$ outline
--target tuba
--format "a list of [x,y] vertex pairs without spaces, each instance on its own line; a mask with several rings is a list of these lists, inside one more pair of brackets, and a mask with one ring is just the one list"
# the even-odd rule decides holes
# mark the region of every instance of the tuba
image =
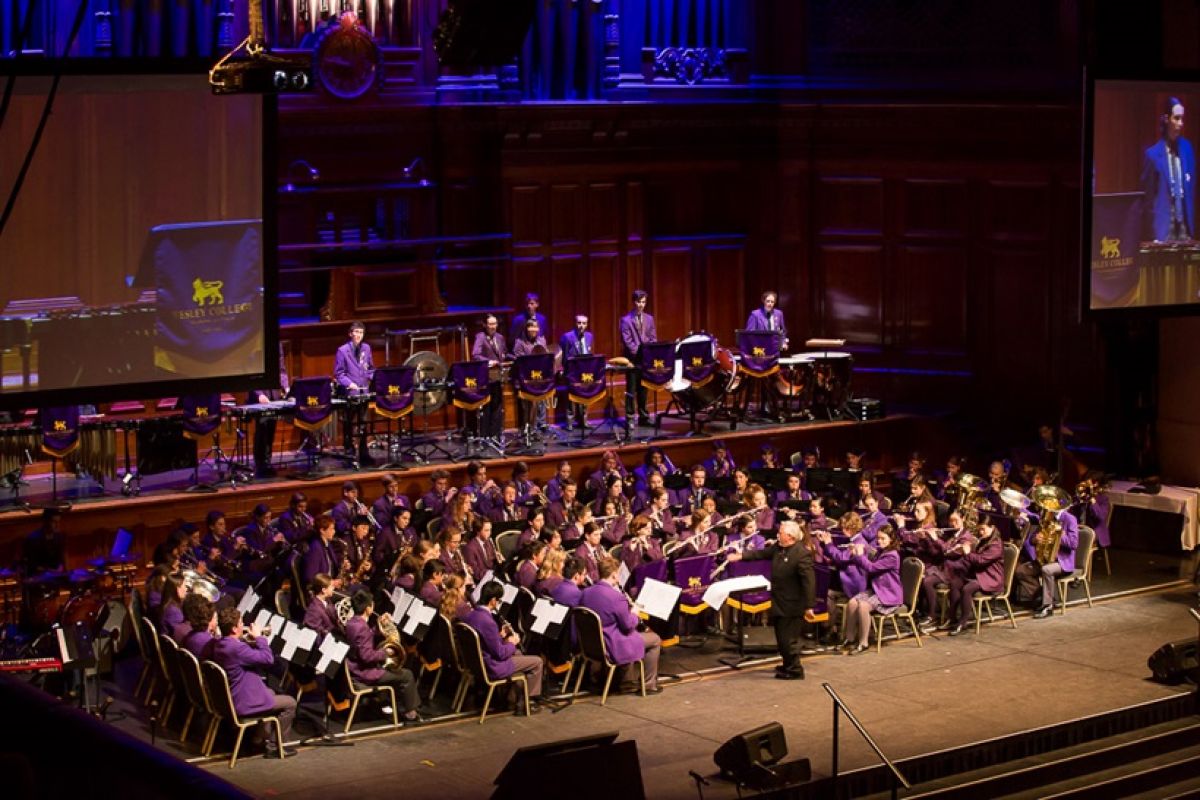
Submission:
[[983,508],[988,504],[985,498],[985,486],[980,478],[968,473],[962,473],[952,484],[957,487],[957,510],[965,512],[969,510]]
[[1069,507],[1072,497],[1057,486],[1043,485],[1034,488],[1030,494],[1033,503],[1037,505],[1040,511],[1039,529],[1043,540],[1036,548],[1037,561],[1042,565],[1052,563],[1057,557],[1063,530],[1057,518],[1059,512]]

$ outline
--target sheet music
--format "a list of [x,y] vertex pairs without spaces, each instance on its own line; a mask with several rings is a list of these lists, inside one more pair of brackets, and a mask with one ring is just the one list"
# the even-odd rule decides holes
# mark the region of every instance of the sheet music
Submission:
[[270,636],[267,641],[272,642],[281,635],[282,632],[290,621],[277,614],[271,614],[269,622],[271,632]]
[[504,592],[501,599],[501,605],[511,605],[516,599],[518,592],[517,588],[515,585],[508,583],[502,583],[503,590]]
[[399,625],[404,616],[413,602],[415,597],[400,587],[395,587],[391,594],[391,600],[394,606],[392,616],[393,622]]
[[747,575],[718,581],[710,585],[703,595],[703,601],[712,608],[717,609],[723,606],[731,592],[736,591],[757,589],[770,590],[770,581],[763,575]]
[[480,601],[480,594],[484,585],[494,579],[493,571],[489,569],[480,580],[477,581],[472,591],[471,597],[473,604],[478,604]]
[[280,653],[280,657],[288,662],[293,660],[302,629],[290,620],[287,620],[281,635],[284,641],[284,645]]
[[555,603],[545,598],[538,598],[535,602],[531,615],[534,621],[531,627],[531,632],[539,634],[545,634],[550,624],[563,624],[570,607]]
[[672,612],[682,592],[682,588],[653,579],[646,579],[638,596],[637,607],[649,616],[666,621]]
[[253,588],[247,588],[242,598],[237,607],[237,611],[244,616],[252,612],[254,608],[258,605],[260,599],[258,595],[254,592]]
[[266,608],[261,608],[252,623],[262,629],[264,629],[270,626],[272,613]]
[[622,588],[626,586],[632,574],[625,563],[621,562],[617,575],[619,584]]
[[408,617],[403,628],[403,632],[409,635],[415,635],[418,627],[422,624],[428,626],[437,612],[435,608],[420,601],[416,601],[411,604],[408,610]]
[[348,643],[340,641],[331,636],[325,636],[317,650],[322,654],[315,668],[318,672],[326,673],[331,665],[342,663],[348,654],[349,647]]

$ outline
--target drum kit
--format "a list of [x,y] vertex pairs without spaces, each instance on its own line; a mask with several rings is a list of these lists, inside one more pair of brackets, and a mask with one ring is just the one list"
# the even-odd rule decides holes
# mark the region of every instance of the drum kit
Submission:
[[132,562],[110,562],[106,559],[100,559],[87,567],[70,571],[60,570],[45,571],[26,577],[21,584],[24,592],[28,625],[35,630],[45,630],[57,623],[66,626],[81,622],[92,627],[99,621],[102,612],[110,602],[122,602],[129,587],[129,578],[134,566]]
[[[736,417],[724,402],[743,386],[744,376],[739,370],[740,357],[733,354],[707,332],[692,332],[676,342],[675,376],[668,387],[677,408],[691,420],[701,415],[708,419],[730,418],[736,428]],[[792,421],[820,417],[835,419],[839,417],[845,404],[850,398],[850,385],[854,361],[850,352],[824,351],[779,357],[779,371],[775,374],[770,388],[784,418]],[[711,345],[712,358],[716,365],[712,379],[698,387],[683,377],[683,362],[679,355],[683,346],[706,342]]]

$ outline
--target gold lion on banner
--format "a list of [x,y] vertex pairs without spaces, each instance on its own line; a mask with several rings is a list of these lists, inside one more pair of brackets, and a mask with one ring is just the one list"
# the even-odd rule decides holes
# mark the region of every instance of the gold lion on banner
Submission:
[[192,283],[194,290],[192,298],[197,306],[212,305],[224,305],[224,300],[222,291],[223,281],[204,281],[197,277]]
[[1101,237],[1101,259],[1115,259],[1120,258],[1120,246],[1121,240],[1117,238]]

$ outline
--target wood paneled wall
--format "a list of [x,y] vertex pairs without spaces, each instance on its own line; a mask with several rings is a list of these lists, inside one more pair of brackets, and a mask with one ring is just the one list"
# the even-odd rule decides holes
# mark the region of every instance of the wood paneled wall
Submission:
[[[1061,400],[1074,397],[1073,414],[1099,414],[1103,359],[1091,328],[1078,320],[1079,113],[1077,104],[980,103],[973,98],[960,103],[552,105],[356,109],[350,113],[303,111],[303,149],[291,141],[287,113],[281,124],[281,150],[290,158],[315,155],[304,148],[351,140],[365,115],[392,132],[388,151],[423,155],[443,188],[443,214],[456,230],[511,231],[513,256],[493,301],[519,309],[525,291],[539,291],[555,339],[569,328],[577,310],[590,314],[599,352],[617,353],[616,322],[634,288],[647,288],[662,337],[674,338],[704,328],[729,343],[764,289],[778,290],[795,347],[811,336],[842,336],[857,359],[856,392],[931,408],[966,409],[999,437],[1029,431],[1035,419],[1056,419]],[[349,170],[389,159],[373,151],[361,153]],[[322,180],[338,180],[336,163],[322,167]]]

